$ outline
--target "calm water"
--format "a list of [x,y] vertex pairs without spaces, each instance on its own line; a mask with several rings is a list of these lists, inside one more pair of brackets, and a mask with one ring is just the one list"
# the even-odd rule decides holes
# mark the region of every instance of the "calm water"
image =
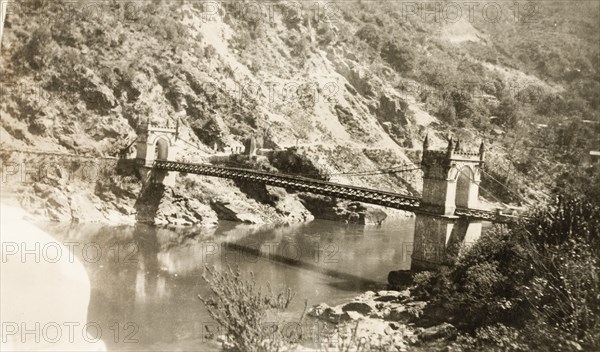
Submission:
[[210,296],[210,291],[201,277],[206,264],[222,268],[239,266],[242,271],[252,271],[262,286],[269,282],[273,288],[290,287],[298,293],[285,320],[295,321],[303,311],[305,299],[310,306],[323,302],[334,306],[368,289],[384,287],[388,271],[409,268],[414,225],[413,219],[391,221],[379,227],[350,225],[318,220],[309,223],[290,226],[256,226],[222,222],[217,229],[185,228],[158,228],[145,225],[125,226],[110,226],[90,224],[44,224],[44,228],[64,243],[70,242],[76,256],[83,261],[91,280],[92,292],[88,319],[102,328],[102,338],[110,350],[147,351],[203,351],[218,350],[218,344],[203,341],[203,326],[214,323],[196,296]]

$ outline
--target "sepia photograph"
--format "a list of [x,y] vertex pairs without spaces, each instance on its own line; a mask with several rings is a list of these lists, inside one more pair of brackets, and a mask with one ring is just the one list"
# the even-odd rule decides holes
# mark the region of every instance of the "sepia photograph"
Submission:
[[0,0],[0,351],[109,352],[580,352],[600,352],[600,0]]

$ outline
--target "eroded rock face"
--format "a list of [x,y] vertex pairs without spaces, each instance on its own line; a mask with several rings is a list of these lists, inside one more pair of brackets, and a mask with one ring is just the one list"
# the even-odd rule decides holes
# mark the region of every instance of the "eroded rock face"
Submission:
[[111,89],[105,85],[101,79],[90,69],[79,64],[74,70],[79,74],[80,80],[81,94],[90,109],[98,111],[102,113],[106,113],[111,109],[117,105],[117,101]]
[[300,200],[297,195],[291,195],[286,192],[282,189],[278,189],[277,192],[285,192],[285,196],[278,199],[274,207],[284,218],[287,223],[307,222],[312,221],[314,217],[312,213],[306,209]]
[[46,201],[48,214],[51,220],[58,221],[70,221],[72,217],[71,212],[70,203],[68,198],[65,194],[55,188],[48,196]]
[[393,124],[398,124],[401,126],[406,126],[409,122],[407,118],[406,114],[408,110],[408,104],[400,98],[395,98],[384,94],[380,97],[379,106],[376,113],[382,120],[391,122]]
[[137,221],[147,223],[158,225],[164,225],[168,224],[177,225],[191,225],[195,224],[209,227],[214,226],[218,223],[217,214],[207,205],[202,203],[195,199],[184,196],[172,188],[161,184],[157,183],[148,185],[136,202],[137,216]]
[[[291,45],[287,20],[264,29],[268,35],[256,39],[253,51],[243,50],[236,35],[247,35],[246,29],[221,20],[211,23],[211,28],[223,36],[206,36],[202,12],[188,4],[182,4],[183,17],[171,21],[169,28],[185,28],[186,32],[176,38],[164,38],[162,34],[144,27],[126,28],[101,24],[91,32],[97,40],[85,40],[77,30],[55,38],[45,37],[55,57],[67,59],[65,66],[43,55],[36,58],[46,62],[30,63],[35,69],[17,78],[20,83],[32,83],[41,88],[45,99],[9,97],[2,107],[3,118],[10,112],[11,120],[2,125],[13,139],[39,146],[51,145],[73,152],[90,151],[95,155],[112,153],[115,144],[135,135],[135,128],[148,117],[165,122],[176,114],[189,134],[184,136],[192,143],[184,148],[186,154],[212,149],[215,143],[220,150],[230,142],[262,134],[266,147],[290,147],[294,142],[340,147],[356,142],[355,149],[375,147],[392,148],[393,144],[381,129],[379,114],[403,125],[406,109],[397,97],[393,70],[375,65],[344,40],[335,39],[348,28],[321,23],[314,29],[309,21],[294,23],[294,30],[311,39],[311,55],[296,55],[295,46],[304,41]],[[244,199],[238,204],[234,198],[225,197],[222,204],[216,206],[221,217],[252,223],[309,221],[313,216],[363,224],[379,224],[386,218],[381,210],[344,210],[346,204],[330,210],[307,211],[294,196],[285,196],[280,202],[255,204]],[[210,214],[214,209],[176,198],[182,204],[170,205],[168,200],[162,203],[157,222],[184,224],[212,222]],[[108,219],[117,214],[130,218],[137,214],[131,198],[122,203],[120,194],[103,192],[97,195],[105,204],[90,212],[92,221],[99,219],[98,212]],[[285,172],[312,173],[319,170],[312,162],[284,156],[282,161],[290,168],[275,166]],[[86,222],[86,209],[98,199],[86,195],[86,199],[70,200],[71,218]],[[16,14],[11,21],[17,33],[31,33],[40,24]],[[40,42],[37,38],[8,36],[6,44],[16,52]],[[325,164],[339,170],[352,170],[354,163],[335,154],[323,155]],[[57,220],[67,220],[68,213],[64,200],[54,203],[48,215]],[[318,83],[309,93],[280,88],[294,82]],[[160,22],[164,11],[153,11],[151,20]],[[332,44],[320,49],[312,46],[318,42]],[[173,46],[171,50],[157,50],[162,44]],[[119,58],[120,64],[110,65],[111,58]],[[88,60],[99,55],[108,60]],[[202,199],[200,203],[210,205],[211,199]],[[238,191],[230,183],[226,191]],[[68,10],[58,5],[57,14]],[[395,149],[394,153],[403,156],[403,150]],[[396,133],[390,125],[389,134]]]
[[238,201],[231,202],[224,200],[220,200],[211,202],[211,206],[217,215],[220,220],[225,220],[242,222],[250,224],[262,224],[265,222],[257,215],[252,213],[252,210],[250,209],[244,204]]
[[387,214],[378,207],[367,205],[361,203],[348,201],[338,201],[330,197],[310,194],[299,194],[300,198],[305,207],[317,218],[336,221],[366,225],[380,225],[386,220]]
[[356,91],[366,97],[374,97],[377,93],[376,87],[382,87],[380,80],[371,73],[368,69],[361,65],[354,62],[356,58],[352,57],[352,53],[348,53],[345,55],[334,48],[333,47],[327,56],[334,64],[337,72],[345,78],[346,78],[352,87],[352,90]]

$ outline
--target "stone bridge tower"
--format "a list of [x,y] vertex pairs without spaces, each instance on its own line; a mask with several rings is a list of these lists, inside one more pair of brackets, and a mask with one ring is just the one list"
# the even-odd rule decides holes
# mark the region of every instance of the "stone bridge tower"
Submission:
[[424,172],[421,209],[429,215],[417,214],[415,222],[415,228],[413,248],[411,263],[411,270],[432,269],[452,262],[463,247],[471,244],[481,236],[482,221],[455,216],[455,209],[460,208],[475,209],[479,207],[479,185],[481,178],[481,171],[484,164],[485,147],[482,141],[478,152],[463,151],[459,141],[455,142],[450,139],[446,150],[429,150],[428,137],[426,137],[423,146],[422,168]]
[[178,139],[178,123],[171,126],[168,122],[164,124],[159,124],[148,122],[139,125],[137,130],[138,136],[136,146],[136,161],[140,168],[142,175],[142,179],[148,180],[151,175],[154,182],[161,182],[166,185],[174,186],[176,173],[172,172],[151,170],[153,163],[157,160],[174,160],[178,152],[178,147],[176,143]]

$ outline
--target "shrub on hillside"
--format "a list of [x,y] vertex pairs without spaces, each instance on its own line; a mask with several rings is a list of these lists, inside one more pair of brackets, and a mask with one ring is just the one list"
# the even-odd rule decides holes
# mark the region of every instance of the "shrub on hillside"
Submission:
[[25,59],[33,69],[41,69],[48,65],[58,49],[52,37],[52,31],[45,27],[38,27],[32,34],[27,44],[23,48],[23,54]]
[[310,52],[311,44],[309,39],[305,35],[300,32],[292,30],[288,34],[284,39],[285,43],[290,47],[292,56],[298,58],[302,63],[307,58]]
[[338,36],[337,32],[334,28],[330,23],[321,23],[321,22],[317,24],[317,35],[318,41],[320,45],[329,45],[336,42]]
[[204,58],[208,60],[210,60],[216,56],[217,54],[215,47],[210,44],[208,44],[204,49]]
[[528,222],[509,228],[501,227],[487,233],[450,268],[436,273],[424,273],[416,276],[417,290],[422,295],[432,298],[433,304],[445,312],[450,320],[466,334],[459,342],[463,350],[499,349],[507,339],[515,343],[513,350],[519,350],[524,345],[541,349],[576,350],[581,347],[593,350],[600,348],[600,226],[600,208],[597,202],[558,197],[548,208],[536,211]]
[[357,31],[356,36],[362,40],[366,42],[375,49],[378,49],[381,42],[381,37],[379,33],[379,29],[372,24],[366,24]]

